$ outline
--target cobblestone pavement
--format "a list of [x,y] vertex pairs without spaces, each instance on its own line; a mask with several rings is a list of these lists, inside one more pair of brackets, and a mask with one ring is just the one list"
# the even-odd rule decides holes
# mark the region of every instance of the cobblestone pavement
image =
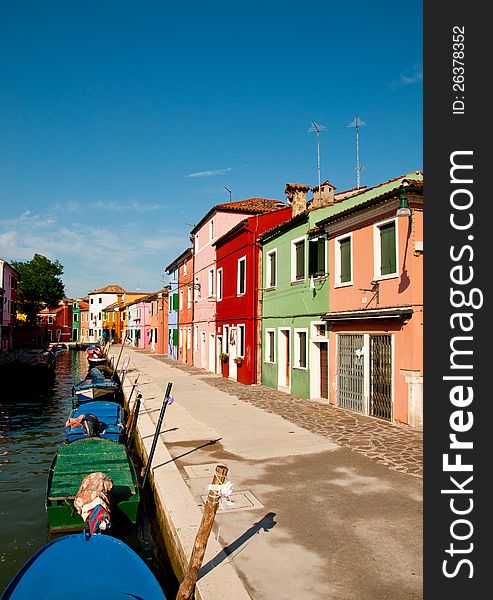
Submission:
[[172,367],[188,372],[190,375],[200,377],[202,381],[261,409],[280,416],[289,421],[314,433],[327,437],[332,441],[364,455],[377,463],[387,465],[390,469],[421,478],[423,474],[423,462],[422,458],[423,438],[422,431],[413,429],[407,426],[391,423],[342,409],[322,402],[309,400],[260,385],[248,386],[205,371],[196,367],[177,362],[162,355],[156,355],[144,350],[139,350]]

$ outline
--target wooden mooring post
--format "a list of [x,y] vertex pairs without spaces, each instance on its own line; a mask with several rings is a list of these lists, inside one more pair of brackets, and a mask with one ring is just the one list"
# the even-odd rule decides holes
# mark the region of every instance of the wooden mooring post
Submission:
[[[205,504],[201,522],[196,537],[189,563],[188,569],[177,593],[176,600],[191,600],[205,553],[208,540],[219,505],[221,498],[221,494],[214,490],[210,490]],[[223,465],[217,465],[213,476],[212,485],[222,485],[225,483],[228,471],[227,467]]]

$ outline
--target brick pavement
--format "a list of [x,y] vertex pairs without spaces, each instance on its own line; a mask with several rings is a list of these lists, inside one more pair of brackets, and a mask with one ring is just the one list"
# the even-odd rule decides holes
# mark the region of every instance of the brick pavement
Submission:
[[198,368],[175,361],[163,355],[157,355],[145,350],[138,350],[170,366],[187,372],[192,376],[200,377],[202,381],[261,409],[280,416],[290,422],[361,454],[378,463],[386,465],[390,469],[421,478],[423,474],[423,462],[422,458],[423,438],[422,431],[405,426],[388,422],[349,411],[318,401],[309,400],[260,385],[248,386],[213,374]]

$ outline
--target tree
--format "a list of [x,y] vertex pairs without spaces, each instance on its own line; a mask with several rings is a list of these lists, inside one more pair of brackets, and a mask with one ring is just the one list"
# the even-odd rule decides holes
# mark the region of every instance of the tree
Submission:
[[60,277],[63,273],[63,267],[57,259],[53,262],[44,256],[35,254],[32,260],[24,262],[15,261],[11,261],[12,266],[20,273],[17,294],[18,311],[26,314],[28,324],[36,324],[36,314],[45,306],[55,306],[65,295],[65,287]]

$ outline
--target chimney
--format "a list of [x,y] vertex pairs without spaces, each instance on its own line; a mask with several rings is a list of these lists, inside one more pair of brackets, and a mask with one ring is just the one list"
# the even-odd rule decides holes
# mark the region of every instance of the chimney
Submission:
[[312,188],[311,189],[313,193],[313,197],[310,204],[312,208],[318,208],[334,204],[334,191],[336,188],[330,182],[326,180],[320,184],[320,193],[319,190],[319,186],[318,185]]
[[285,193],[287,194],[287,202],[292,208],[292,218],[306,210],[306,196],[311,187],[304,185],[298,184],[294,184],[286,183]]

